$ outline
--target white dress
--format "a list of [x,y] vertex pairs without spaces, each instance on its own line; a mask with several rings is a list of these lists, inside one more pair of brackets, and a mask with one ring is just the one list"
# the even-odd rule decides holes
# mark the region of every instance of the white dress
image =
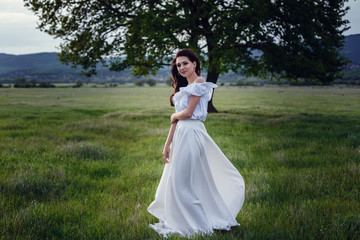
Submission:
[[236,218],[243,204],[245,195],[245,186],[243,178],[207,133],[202,121],[206,120],[208,102],[211,98],[212,92],[216,85],[209,82],[195,83],[182,88],[173,97],[176,112],[181,111],[187,107],[190,95],[201,96],[191,118],[178,121],[174,134],[170,152],[169,163],[165,165],[161,179],[156,192],[155,199],[147,209],[150,213],[159,219],[159,223],[149,225],[156,231],[165,237],[172,233],[188,237],[198,234],[211,234],[214,229],[229,230],[233,226],[238,226]]

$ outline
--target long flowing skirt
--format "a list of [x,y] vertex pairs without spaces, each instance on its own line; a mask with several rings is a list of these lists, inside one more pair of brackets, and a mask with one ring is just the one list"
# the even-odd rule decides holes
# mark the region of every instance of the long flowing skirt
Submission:
[[148,209],[150,213],[159,219],[159,223],[149,225],[160,234],[166,236],[173,233],[183,236],[191,236],[195,234],[208,234],[213,232],[213,229],[230,230],[231,227],[239,225],[235,219],[243,204],[245,195],[245,186],[243,178],[237,170],[226,157],[207,133],[203,123],[198,120],[192,120],[188,119],[179,121],[176,127],[172,143],[170,154],[169,163],[165,165],[161,179],[156,192],[155,199],[151,204]]

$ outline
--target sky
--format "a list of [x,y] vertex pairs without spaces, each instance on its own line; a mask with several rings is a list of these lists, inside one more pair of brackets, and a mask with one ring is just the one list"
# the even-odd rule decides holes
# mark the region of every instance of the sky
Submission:
[[[37,29],[38,18],[30,11],[24,7],[23,0],[0,0],[0,53],[15,54],[25,54],[41,52],[59,52],[60,39],[55,39],[51,36]],[[344,19],[350,20],[349,26],[351,27],[344,35],[359,34],[360,32],[360,0],[351,0],[346,5],[351,7]]]

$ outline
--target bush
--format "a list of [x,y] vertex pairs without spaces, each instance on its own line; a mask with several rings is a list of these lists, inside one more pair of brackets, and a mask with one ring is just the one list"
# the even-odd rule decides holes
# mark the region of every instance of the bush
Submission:
[[[35,79],[33,79],[29,80],[29,81],[24,78],[18,78],[14,79],[14,88],[33,88],[37,87],[44,88],[51,88],[55,87],[55,85],[50,83],[49,81],[45,82],[39,82]],[[11,87],[11,85],[8,86]]]
[[52,88],[56,86],[54,85],[49,82],[40,82],[39,85],[40,88]]
[[144,85],[144,81],[139,79],[140,80],[137,80],[134,82],[135,86],[143,86]]
[[263,86],[263,83],[259,83],[251,81],[247,81],[239,80],[237,81],[233,84],[229,84],[232,86]]
[[76,88],[79,88],[83,86],[83,81],[79,79],[77,81],[76,79],[75,85],[72,87]]
[[14,88],[19,88],[26,87],[26,79],[24,78],[15,78],[14,81]]
[[36,79],[31,79],[29,83],[30,83],[31,87],[36,87],[37,83],[38,83]]
[[157,82],[155,81],[157,80],[151,79],[147,79],[146,82],[150,87],[155,86]]
[[165,84],[171,87],[173,86],[171,86],[172,80],[170,77],[165,80]]

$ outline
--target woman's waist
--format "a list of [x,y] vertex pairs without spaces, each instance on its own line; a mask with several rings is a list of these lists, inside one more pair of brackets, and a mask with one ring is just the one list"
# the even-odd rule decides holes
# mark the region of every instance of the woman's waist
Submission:
[[194,121],[197,122],[195,121],[204,122],[200,119],[191,117],[183,120],[179,120],[179,122],[182,121],[186,122],[187,121],[192,122],[190,121]]
[[[200,120],[204,122],[207,116],[207,112],[204,112],[194,111],[191,117],[185,120]],[[182,111],[179,110],[174,111],[177,113],[183,111],[181,110]]]
[[193,126],[197,125],[202,126],[204,125],[202,120],[198,119],[188,118],[189,119],[180,120],[178,121],[177,126],[186,125],[195,125]]

